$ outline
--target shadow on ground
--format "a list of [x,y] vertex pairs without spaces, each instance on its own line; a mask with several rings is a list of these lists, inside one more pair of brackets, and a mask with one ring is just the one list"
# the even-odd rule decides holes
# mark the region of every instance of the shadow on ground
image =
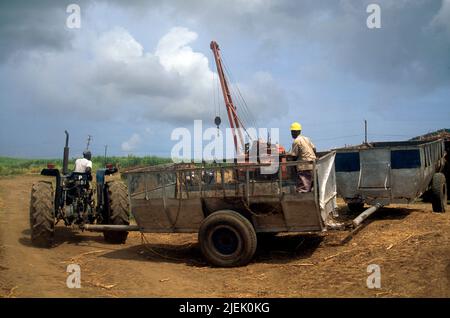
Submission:
[[[77,245],[81,243],[93,242],[105,244],[102,233],[97,233],[90,235],[79,231],[70,227],[60,226],[55,227],[55,232],[52,248],[56,247],[64,243],[69,244]],[[22,231],[23,236],[19,238],[19,243],[25,246],[39,248],[32,245],[31,240],[31,229],[27,229]]]
[[[102,255],[102,257],[117,259],[154,262],[175,263],[183,263],[189,266],[203,267],[209,266],[202,256],[198,242],[194,241],[188,243],[178,244],[154,243],[147,243],[116,250]],[[271,236],[260,237],[258,241],[258,247],[253,262],[274,264],[279,263],[287,263],[295,260],[309,258],[322,241],[323,237],[315,235],[283,235],[269,237]]]
[[[399,220],[403,219],[413,212],[418,212],[425,213],[421,210],[413,208],[401,207],[391,207],[387,206],[381,208],[373,214],[367,219],[367,222],[379,220],[386,220],[390,219],[395,220]],[[350,211],[346,206],[342,208],[338,209],[340,218],[345,219],[352,219],[358,216],[359,213],[355,213]],[[365,209],[368,209],[370,206],[365,205]]]
[[[187,242],[179,243],[155,243],[151,242],[151,234],[146,235],[150,240],[138,245],[128,247],[124,244],[122,248],[119,244],[118,248],[101,256],[106,258],[154,262],[175,263],[181,263],[190,266],[204,267],[209,266],[204,259],[201,253],[198,243],[195,239],[191,239]],[[324,240],[323,234],[293,234],[258,234],[258,245],[253,262],[259,263],[276,264],[288,263],[296,260],[309,259]],[[105,244],[102,233],[97,233],[90,235],[68,227],[58,226],[55,230],[55,234],[53,247],[56,247],[64,243],[78,245],[79,244],[93,242]],[[420,210],[408,208],[397,208],[386,207],[381,209],[367,219],[363,226],[382,220],[401,220],[407,217],[410,213],[420,211]],[[18,240],[23,245],[31,247],[30,230],[28,228],[22,232],[23,236]],[[352,220],[356,215],[349,212],[346,208],[340,209],[341,219]]]

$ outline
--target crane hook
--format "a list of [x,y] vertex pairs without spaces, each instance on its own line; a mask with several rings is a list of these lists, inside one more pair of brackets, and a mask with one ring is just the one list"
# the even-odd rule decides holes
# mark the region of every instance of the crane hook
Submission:
[[219,135],[220,128],[219,127],[221,123],[221,118],[218,116],[216,116],[214,120],[214,122],[217,127],[217,133],[218,137]]

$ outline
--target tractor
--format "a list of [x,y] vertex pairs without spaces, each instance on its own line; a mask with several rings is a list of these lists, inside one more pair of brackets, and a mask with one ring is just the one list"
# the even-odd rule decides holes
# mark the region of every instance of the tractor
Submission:
[[67,227],[75,226],[83,231],[93,224],[101,224],[105,241],[115,244],[125,243],[128,235],[128,231],[105,230],[109,227],[103,225],[118,225],[128,226],[130,214],[129,210],[128,193],[126,186],[121,181],[106,181],[106,176],[117,173],[118,169],[109,164],[96,171],[96,188],[91,185],[92,177],[91,172],[82,173],[72,172],[68,170],[69,152],[69,133],[65,131],[66,136],[64,152],[62,172],[52,164],[48,164],[46,168],[41,171],[41,175],[55,177],[55,183],[47,180],[34,183],[31,190],[30,213],[31,240],[33,245],[41,247],[51,247],[53,243],[56,224],[62,220]]

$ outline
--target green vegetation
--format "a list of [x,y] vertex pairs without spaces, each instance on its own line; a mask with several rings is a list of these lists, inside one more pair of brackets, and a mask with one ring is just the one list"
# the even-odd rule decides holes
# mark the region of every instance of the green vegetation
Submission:
[[[38,173],[50,163],[55,164],[56,168],[62,169],[62,159],[26,159],[20,158],[0,157],[0,176],[13,175],[29,173]],[[126,157],[109,157],[105,158],[100,156],[93,157],[93,170],[104,167],[105,163],[109,163],[116,165],[120,168],[125,168],[137,166],[141,166],[154,165],[173,162],[170,158],[163,158],[152,156],[138,157],[130,155]],[[75,159],[69,159],[69,169],[73,169]]]

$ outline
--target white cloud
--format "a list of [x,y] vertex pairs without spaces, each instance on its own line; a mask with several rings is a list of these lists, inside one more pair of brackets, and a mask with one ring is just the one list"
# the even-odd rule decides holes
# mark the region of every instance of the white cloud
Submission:
[[[73,42],[74,50],[70,52],[55,52],[49,53],[31,52],[23,56],[16,67],[15,78],[33,99],[35,104],[43,111],[47,110],[73,113],[85,117],[108,119],[120,111],[133,118],[143,118],[151,122],[156,120],[184,125],[191,124],[195,118],[212,121],[214,110],[214,92],[217,76],[211,69],[207,58],[203,53],[194,51],[189,45],[198,38],[198,34],[186,28],[174,27],[159,40],[154,51],[148,51],[123,27],[116,27],[100,35],[88,32]],[[255,83],[241,83],[244,97],[248,97],[249,105],[257,115],[274,114],[271,104],[280,99],[280,90],[268,73],[269,80],[255,77]],[[127,111],[131,106],[134,111]]]
[[434,17],[431,22],[431,26],[444,27],[449,34],[450,32],[450,0],[442,0],[442,5],[440,9],[436,15]]
[[125,62],[128,62],[143,56],[143,49],[142,45],[135,40],[126,30],[122,28],[117,27],[101,35],[96,43],[95,48],[95,52],[99,60],[102,59]]
[[129,152],[136,150],[137,148],[141,143],[141,138],[139,134],[135,133],[128,139],[129,140],[123,142],[121,145],[121,147],[122,151]]

